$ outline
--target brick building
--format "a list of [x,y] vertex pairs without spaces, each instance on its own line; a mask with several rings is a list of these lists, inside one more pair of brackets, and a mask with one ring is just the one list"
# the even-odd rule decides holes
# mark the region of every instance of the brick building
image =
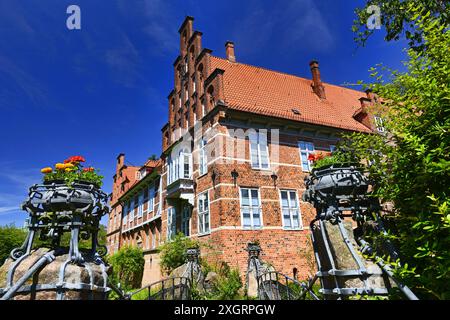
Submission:
[[168,122],[162,129],[162,152],[160,161],[150,160],[141,167],[126,166],[123,154],[119,155],[112,194],[108,230],[109,251],[113,251],[126,244],[143,247],[146,258],[144,284],[158,280],[161,276],[155,248],[180,231],[209,245],[201,254],[211,262],[223,261],[245,273],[247,266],[247,253],[244,249],[248,242],[258,240],[262,248],[262,258],[283,273],[303,279],[310,271],[311,259],[308,242],[309,223],[315,214],[311,206],[300,199],[305,188],[304,178],[310,170],[308,154],[318,150],[330,152],[339,140],[342,133],[354,131],[370,133],[383,130],[381,118],[370,114],[370,106],[376,103],[376,96],[322,82],[318,62],[313,61],[309,64],[313,79],[308,79],[237,62],[234,44],[228,41],[225,45],[225,58],[214,56],[211,50],[202,47],[202,33],[193,29],[193,17],[187,17],[180,28],[180,53],[174,62],[174,86],[168,97]]

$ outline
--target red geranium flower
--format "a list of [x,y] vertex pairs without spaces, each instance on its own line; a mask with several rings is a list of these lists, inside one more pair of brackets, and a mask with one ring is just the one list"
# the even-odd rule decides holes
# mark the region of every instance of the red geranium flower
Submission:
[[69,163],[84,162],[86,161],[84,157],[80,156],[73,156],[69,158],[64,161],[64,163]]
[[90,168],[84,168],[83,171],[86,172],[93,172],[94,170],[94,168],[92,167],[88,167]]

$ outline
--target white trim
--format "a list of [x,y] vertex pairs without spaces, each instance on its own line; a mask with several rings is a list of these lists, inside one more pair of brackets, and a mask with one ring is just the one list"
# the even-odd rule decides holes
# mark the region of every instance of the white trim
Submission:
[[[305,227],[302,229],[285,229],[281,226],[263,226],[262,228],[258,229],[252,229],[244,228],[241,226],[222,226],[215,228],[211,229],[210,234],[224,230],[244,231],[251,232],[269,230],[280,230],[288,232],[296,232],[309,230],[309,227]],[[197,237],[202,236],[204,235],[192,234],[191,237]]]

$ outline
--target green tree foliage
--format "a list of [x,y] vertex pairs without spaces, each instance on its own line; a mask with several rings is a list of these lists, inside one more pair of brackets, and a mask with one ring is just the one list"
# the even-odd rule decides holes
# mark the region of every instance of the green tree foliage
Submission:
[[198,248],[200,243],[187,237],[182,233],[178,233],[171,241],[166,243],[160,247],[160,268],[163,273],[170,274],[173,270],[182,265],[186,262],[186,252],[188,248]]
[[356,35],[355,39],[358,44],[364,46],[368,38],[375,32],[380,32],[376,29],[370,30],[367,26],[367,22],[372,13],[366,11],[371,5],[375,5],[380,8],[381,18],[381,24],[386,32],[385,41],[397,40],[404,36],[409,42],[410,47],[421,49],[423,44],[422,38],[423,32],[414,22],[412,10],[407,10],[410,6],[418,8],[422,7],[432,15],[438,17],[442,23],[448,25],[450,22],[450,2],[446,0],[367,0],[365,7],[354,10],[358,18],[354,20],[353,29]]
[[111,265],[113,270],[111,278],[112,282],[116,284],[120,283],[123,290],[130,290],[134,288],[139,288],[141,284],[144,268],[145,261],[142,249],[135,247],[125,246],[113,255],[109,257],[108,261]]
[[379,66],[371,71],[376,83],[369,86],[384,99],[384,121],[388,134],[384,135],[353,134],[349,137],[353,148],[361,158],[370,160],[374,163],[369,169],[372,177],[376,183],[375,194],[384,201],[393,202],[395,210],[386,217],[395,223],[390,225],[390,236],[398,246],[403,266],[399,267],[395,264],[397,274],[423,298],[450,299],[450,118],[450,32],[445,24],[426,10],[426,6],[418,7],[413,3],[408,5],[406,15],[411,18],[410,24],[423,36],[423,41],[427,49],[423,51],[412,49],[408,50],[409,60],[405,64],[407,71],[402,73]]
[[0,226],[0,264],[1,266],[8,257],[9,257],[10,253],[13,249],[21,246],[26,238],[27,232],[25,229],[15,227],[14,225],[9,225],[5,226]]

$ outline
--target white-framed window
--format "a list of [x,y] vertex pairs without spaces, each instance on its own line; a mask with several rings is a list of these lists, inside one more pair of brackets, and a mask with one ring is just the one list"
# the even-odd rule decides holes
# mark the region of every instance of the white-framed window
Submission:
[[384,122],[382,118],[378,116],[374,116],[374,120],[376,128],[378,132],[385,132],[384,123]]
[[192,81],[193,89],[194,94],[196,91],[196,78],[194,74],[194,77],[192,79],[193,83]]
[[168,184],[170,184],[179,179],[179,157],[175,157],[169,156],[168,161]]
[[148,188],[148,195],[149,193],[148,202],[148,212],[153,212],[154,210],[154,206],[155,192],[155,188],[153,184],[151,184]]
[[175,207],[171,207],[168,209],[167,224],[167,239],[172,239],[176,234],[176,211]]
[[199,174],[202,175],[207,173],[207,158],[206,141],[207,140],[203,139],[199,141]]
[[269,169],[269,156],[267,138],[267,130],[260,130],[260,133],[254,133],[250,134],[249,138],[250,144],[250,148],[251,164],[253,169]]
[[144,192],[140,192],[139,196],[138,197],[138,217],[142,217],[143,215],[144,199]]
[[311,142],[301,141],[300,140],[298,144],[299,146],[300,154],[302,169],[304,171],[310,171],[311,169],[311,161],[308,160],[309,155],[314,152],[314,144]]
[[129,207],[130,209],[129,214],[129,218],[131,222],[134,218],[134,212],[135,204],[134,197],[130,202],[130,206]]
[[206,112],[206,108],[204,102],[202,102],[201,105],[202,114],[202,118],[205,116]]
[[191,177],[191,155],[188,153],[182,153],[181,155],[183,158],[183,164],[182,168],[183,172],[183,178],[188,179],[192,178]]
[[128,216],[129,210],[129,204],[128,202],[124,204],[123,213],[123,225],[126,225],[127,223]]
[[203,235],[201,234],[206,234],[210,232],[210,221],[209,202],[209,198],[208,191],[199,194],[198,199],[198,234]]
[[189,97],[189,94],[187,84],[185,87],[185,102],[188,101]]
[[302,228],[301,217],[297,192],[292,190],[280,190],[280,200],[281,208],[283,223],[283,227],[286,229],[298,229]]
[[181,178],[190,179],[192,174],[192,165],[191,154],[183,151],[180,151],[175,157],[169,156],[168,161],[168,185],[176,181]]
[[190,234],[190,226],[191,210],[189,206],[184,206],[182,212],[181,228],[181,232],[186,236],[189,236]]
[[262,216],[261,203],[259,195],[259,190],[254,188],[241,188],[240,191],[241,216],[242,222],[242,227],[249,229],[258,229],[262,227]]

